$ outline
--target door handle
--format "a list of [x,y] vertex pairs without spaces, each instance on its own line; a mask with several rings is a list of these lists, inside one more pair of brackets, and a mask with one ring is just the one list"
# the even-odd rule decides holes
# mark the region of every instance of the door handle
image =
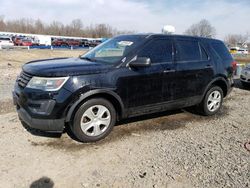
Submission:
[[162,71],[165,73],[170,73],[177,72],[173,69],[168,69],[166,70]]
[[212,68],[214,66],[210,65],[206,65],[205,68]]

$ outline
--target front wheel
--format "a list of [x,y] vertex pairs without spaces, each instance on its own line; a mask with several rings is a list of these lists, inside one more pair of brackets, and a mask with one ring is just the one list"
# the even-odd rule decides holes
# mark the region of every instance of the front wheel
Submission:
[[115,109],[112,104],[108,101],[104,99],[100,98],[95,98],[87,101],[80,106],[75,115],[73,123],[71,127],[71,130],[74,135],[79,141],[84,142],[94,142],[104,138],[110,133],[112,129],[116,122],[116,113]]
[[221,108],[223,101],[223,92],[221,88],[217,86],[212,86],[207,92],[203,100],[200,104],[198,108],[199,112],[204,115],[208,116],[215,115]]

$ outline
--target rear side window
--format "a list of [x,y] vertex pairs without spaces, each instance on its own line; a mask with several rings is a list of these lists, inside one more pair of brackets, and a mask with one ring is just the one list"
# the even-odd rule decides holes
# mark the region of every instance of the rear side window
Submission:
[[[178,61],[200,61],[201,59],[200,49],[198,41],[181,40],[177,40],[176,45],[176,52],[177,50],[176,59]],[[206,56],[205,54],[204,56]]]
[[227,50],[226,46],[221,42],[212,42],[211,44],[213,49],[214,49],[219,57],[224,60],[231,59],[232,59],[231,53],[230,55],[228,48]]
[[172,52],[173,46],[171,41],[167,39],[159,39],[151,41],[149,44],[148,44],[138,53],[138,57],[146,57],[150,58],[152,63],[156,63],[171,62],[172,60]]

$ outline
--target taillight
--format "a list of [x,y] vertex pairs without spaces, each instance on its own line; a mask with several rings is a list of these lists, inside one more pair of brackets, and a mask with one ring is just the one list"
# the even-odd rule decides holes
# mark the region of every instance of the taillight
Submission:
[[237,67],[237,62],[235,61],[231,63],[233,64],[232,65],[233,71],[236,71]]

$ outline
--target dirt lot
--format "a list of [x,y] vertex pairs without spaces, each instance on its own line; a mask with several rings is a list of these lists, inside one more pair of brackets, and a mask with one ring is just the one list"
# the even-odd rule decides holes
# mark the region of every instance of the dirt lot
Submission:
[[183,110],[158,114],[158,118],[154,115],[137,118],[129,121],[125,121],[120,125],[115,127],[111,135],[102,141],[92,144],[83,144],[75,142],[66,134],[59,138],[35,137],[23,129],[11,104],[10,93],[16,75],[20,70],[20,66],[27,60],[40,58],[62,56],[76,56],[82,52],[76,51],[44,51],[17,52],[9,51],[0,53],[0,66],[1,76],[0,91],[1,95],[0,106],[0,129],[1,135],[0,144],[1,148],[0,153],[0,187],[53,187],[99,187],[221,187],[250,187],[250,152],[244,148],[244,143],[250,141],[250,90],[241,88],[239,82],[234,90],[225,101],[224,106],[220,113],[213,117],[202,117]]

